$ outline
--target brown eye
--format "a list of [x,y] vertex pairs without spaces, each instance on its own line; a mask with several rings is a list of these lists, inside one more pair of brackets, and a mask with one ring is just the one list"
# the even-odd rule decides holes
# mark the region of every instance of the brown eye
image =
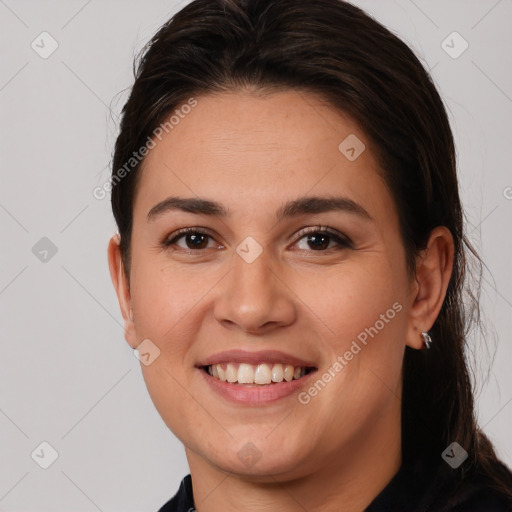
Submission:
[[307,239],[308,244],[314,244],[309,246],[315,250],[320,249],[327,249],[331,240],[331,237],[325,234],[317,233],[318,234],[309,235],[307,236],[308,240]]
[[[207,249],[209,239],[213,238],[209,234],[197,228],[185,228],[172,235],[161,244],[165,247],[169,247],[176,246],[181,249],[185,250],[196,251]],[[178,243],[180,239],[184,239],[184,245]]]
[[181,236],[184,237],[185,241],[189,248],[194,249],[205,249],[208,244],[208,235],[200,233],[192,233]]
[[[299,241],[303,239],[307,239],[308,247],[314,251],[323,252],[329,249],[334,249],[351,248],[352,244],[350,240],[336,231],[325,228],[313,228],[306,231],[303,231]],[[336,244],[334,247],[329,247],[332,242]],[[304,250],[308,250],[306,247]]]

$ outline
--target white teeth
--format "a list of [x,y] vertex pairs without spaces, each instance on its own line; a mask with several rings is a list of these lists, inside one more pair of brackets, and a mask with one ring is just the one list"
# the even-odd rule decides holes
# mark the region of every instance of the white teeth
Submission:
[[254,382],[255,374],[252,365],[248,364],[240,364],[239,368],[238,369],[238,383],[246,383],[250,384]]
[[275,364],[272,369],[272,381],[275,382],[282,382],[284,377],[284,373],[283,366],[282,364]]
[[218,377],[220,380],[225,382],[227,380],[226,377],[226,373],[225,371],[220,364],[216,364],[218,365],[212,365],[216,367],[218,375]]
[[259,364],[254,375],[254,383],[259,384],[270,384],[272,380],[271,370],[267,364]]
[[284,365],[280,363],[272,364],[262,363],[257,365],[253,365],[245,363],[226,363],[207,366],[207,372],[213,377],[225,382],[244,384],[249,384],[268,385],[272,383],[289,382],[303,377],[306,373],[306,367],[295,367],[291,365]]
[[226,376],[227,382],[228,382],[232,383],[237,382],[238,377],[238,373],[234,365],[230,363],[227,364],[226,372]]

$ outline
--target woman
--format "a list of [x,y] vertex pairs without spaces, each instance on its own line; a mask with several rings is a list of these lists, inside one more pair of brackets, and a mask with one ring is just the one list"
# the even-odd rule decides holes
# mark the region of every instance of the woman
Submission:
[[184,444],[190,469],[177,494],[160,511],[194,510],[211,512],[236,510],[431,511],[509,511],[512,500],[512,474],[498,459],[489,440],[476,425],[472,391],[464,356],[468,312],[463,301],[467,257],[476,254],[465,237],[452,135],[442,100],[420,62],[403,42],[358,8],[339,0],[194,0],[164,25],[145,48],[123,116],[113,158],[112,205],[119,232],[109,243],[109,266],[125,323],[125,339],[138,352],[150,396],[165,423]]

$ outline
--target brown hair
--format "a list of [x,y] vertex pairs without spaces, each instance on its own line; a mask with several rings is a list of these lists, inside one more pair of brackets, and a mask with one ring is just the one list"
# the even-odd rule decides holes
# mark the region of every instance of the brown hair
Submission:
[[[192,97],[215,92],[258,91],[263,93],[283,89],[301,90],[320,95],[336,108],[354,118],[377,149],[382,171],[397,206],[409,273],[414,276],[416,255],[427,243],[432,228],[445,225],[453,235],[455,250],[453,271],[442,308],[430,333],[434,342],[428,352],[406,349],[403,367],[402,425],[402,451],[405,464],[419,458],[439,458],[447,446],[456,440],[470,455],[457,471],[459,481],[476,470],[486,476],[491,487],[512,498],[510,474],[499,461],[488,438],[479,430],[475,418],[473,393],[466,360],[465,341],[475,316],[479,317],[478,297],[469,292],[469,305],[463,303],[469,258],[473,258],[481,273],[481,260],[463,232],[463,213],[459,197],[453,136],[443,103],[429,75],[409,47],[392,33],[357,7],[339,0],[194,0],[163,25],[143,50],[137,68],[134,63],[135,82],[129,98],[122,111],[122,119],[113,157],[113,176],[145,142],[172,111]],[[112,208],[120,232],[122,257],[129,278],[132,213],[140,163],[112,188]]]

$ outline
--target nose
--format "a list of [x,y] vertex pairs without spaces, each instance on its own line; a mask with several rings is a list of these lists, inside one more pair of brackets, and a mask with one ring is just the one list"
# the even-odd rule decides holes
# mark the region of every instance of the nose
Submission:
[[214,309],[214,316],[219,323],[228,328],[237,328],[251,334],[263,334],[280,327],[292,324],[296,317],[296,308],[293,291],[287,286],[284,275],[279,277],[277,265],[273,265],[268,251],[264,250],[257,259],[249,263],[237,254],[233,256],[231,272],[220,282],[224,283],[218,288]]

